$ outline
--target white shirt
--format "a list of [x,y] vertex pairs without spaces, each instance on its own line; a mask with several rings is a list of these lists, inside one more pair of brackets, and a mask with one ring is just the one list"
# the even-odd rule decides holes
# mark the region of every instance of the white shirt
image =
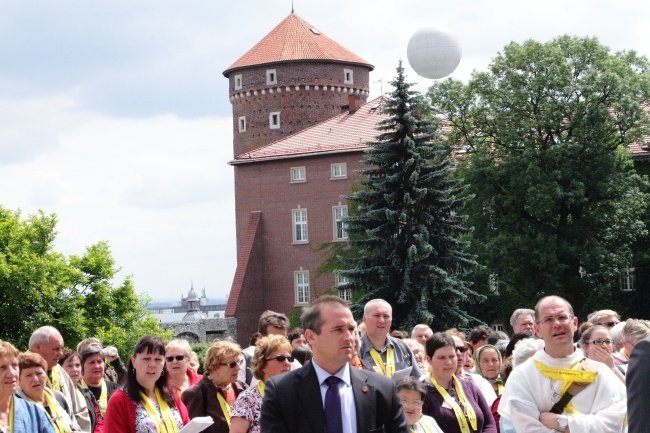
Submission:
[[[343,425],[343,433],[357,433],[356,409],[353,391],[351,384],[350,369],[349,363],[347,364],[333,376],[340,378],[339,389],[341,404],[341,410]],[[317,375],[320,386],[321,396],[324,408],[325,402],[325,396],[329,386],[326,380],[333,375],[322,369],[313,358],[311,361]]]

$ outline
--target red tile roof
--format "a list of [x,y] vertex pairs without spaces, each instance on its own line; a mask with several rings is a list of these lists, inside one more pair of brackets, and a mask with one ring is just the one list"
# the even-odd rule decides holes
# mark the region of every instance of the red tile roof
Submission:
[[238,155],[228,164],[237,165],[246,163],[335,153],[352,152],[360,152],[368,148],[367,142],[374,141],[379,133],[376,129],[378,123],[387,117],[383,112],[383,98],[379,97],[361,106],[361,107],[353,113],[345,112],[311,127],[267,145],[246,153]]
[[371,70],[375,68],[366,61],[323,34],[310,24],[296,14],[292,13],[279,24],[259,42],[222,73],[226,76],[235,69],[257,65],[300,60],[323,60],[359,64],[368,66]]

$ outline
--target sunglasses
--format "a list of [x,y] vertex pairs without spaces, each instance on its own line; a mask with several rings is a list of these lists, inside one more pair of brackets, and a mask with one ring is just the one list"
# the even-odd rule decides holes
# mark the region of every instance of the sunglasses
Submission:
[[226,366],[232,369],[239,365],[239,363],[235,361],[233,361],[229,363],[220,363],[221,366]]
[[469,349],[465,346],[457,346],[456,348],[455,346],[455,350],[461,353],[464,353]]
[[181,361],[185,359],[185,356],[183,355],[178,355],[174,356],[168,356],[166,357],[166,361],[169,363],[173,362],[174,360],[179,361]]
[[605,326],[606,327],[611,328],[617,325],[620,322],[612,321],[608,321],[610,322],[601,323],[601,326]]
[[283,362],[287,361],[291,363],[294,361],[294,357],[290,356],[289,356],[280,355],[273,358],[269,358],[265,359],[266,362],[270,361],[275,360],[279,362]]

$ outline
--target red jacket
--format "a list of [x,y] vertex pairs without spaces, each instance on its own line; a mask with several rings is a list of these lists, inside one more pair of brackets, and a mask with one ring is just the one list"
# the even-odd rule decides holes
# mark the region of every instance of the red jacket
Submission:
[[[137,403],[133,402],[123,390],[119,389],[114,392],[109,401],[104,422],[104,431],[112,433],[136,433],[135,426],[135,415]],[[174,395],[174,403],[180,414],[184,425],[189,423],[190,419],[186,408],[182,401]]]

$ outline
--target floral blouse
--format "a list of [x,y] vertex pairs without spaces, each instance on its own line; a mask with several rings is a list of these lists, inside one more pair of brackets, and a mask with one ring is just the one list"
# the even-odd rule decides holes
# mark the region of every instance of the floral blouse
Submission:
[[233,407],[232,412],[232,417],[240,417],[246,419],[251,423],[247,433],[260,433],[260,426],[259,421],[263,398],[260,393],[257,387],[251,387],[243,391],[238,397]]

